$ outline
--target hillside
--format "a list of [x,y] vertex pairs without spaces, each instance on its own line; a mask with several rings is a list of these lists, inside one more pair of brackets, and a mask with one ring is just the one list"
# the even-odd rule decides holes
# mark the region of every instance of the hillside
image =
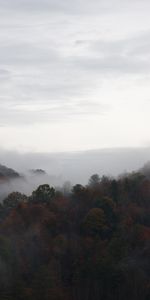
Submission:
[[12,179],[19,178],[21,177],[19,173],[12,169],[0,164],[0,181],[3,181]]
[[0,275],[1,279],[0,292],[0,299],[19,300],[105,300],[150,300],[150,191],[150,180],[138,172],[134,172],[116,180],[105,176],[100,178],[96,173],[91,177],[87,185],[76,184],[68,194],[58,191],[46,184],[42,184],[28,196],[17,192],[9,194],[1,204],[0,213]]

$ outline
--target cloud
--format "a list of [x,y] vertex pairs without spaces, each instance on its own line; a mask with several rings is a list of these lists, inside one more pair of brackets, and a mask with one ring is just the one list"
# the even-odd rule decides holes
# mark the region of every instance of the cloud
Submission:
[[[48,10],[53,12],[58,11],[56,12],[75,13],[80,13],[84,11],[86,11],[86,13],[91,10],[91,11],[96,12],[97,9],[105,10],[110,8],[114,8],[112,4],[110,4],[109,0],[102,1],[94,0],[92,2],[92,4],[90,0],[75,0],[77,1],[69,0],[40,0],[14,0],[13,2],[10,0],[1,0],[0,3],[1,3],[1,7],[14,10],[19,9],[17,10],[22,10],[33,11],[31,10],[38,11],[44,11]],[[111,0],[114,5],[119,2],[117,0]]]
[[121,54],[125,56],[130,55],[137,56],[141,54],[143,55],[148,54],[149,56],[150,44],[150,31],[148,30],[145,30],[138,32],[128,37],[117,39],[104,40],[100,39],[90,43],[90,40],[89,42],[91,50],[92,50],[98,53],[111,54]]
[[[150,32],[144,33],[131,38],[107,40],[102,39],[82,40],[77,45],[82,48],[76,52],[73,48],[69,55],[65,53],[64,46],[59,48],[50,45],[50,43],[41,45],[33,41],[32,43],[19,41],[0,46],[0,63],[10,70],[0,69],[0,80],[5,80],[7,83],[0,88],[1,95],[0,100],[0,127],[9,124],[15,125],[20,124],[27,124],[49,122],[60,122],[65,119],[78,118],[94,114],[101,115],[109,111],[111,106],[98,99],[96,101],[92,91],[97,88],[95,79],[99,76],[99,80],[103,81],[103,76],[109,80],[110,77],[136,74],[149,73],[150,71],[149,54],[148,50],[150,47],[149,40]],[[143,47],[145,50],[143,59]],[[79,54],[85,51],[84,55]],[[76,39],[73,43],[76,44]]]
[[106,72],[109,76],[112,74],[121,74],[123,75],[136,73],[134,74],[150,73],[150,31],[144,32],[129,38],[112,40],[102,40],[102,39],[94,41],[86,40],[80,41],[80,44],[86,44],[88,49],[87,55],[71,58],[74,65],[88,72],[97,72],[100,74],[106,74]]
[[9,80],[11,76],[10,72],[8,70],[4,69],[0,69],[0,82]]
[[147,0],[142,0],[142,4],[140,0],[131,1],[127,0],[122,0],[121,4],[119,0],[100,0],[102,1],[96,0],[75,0],[77,1],[69,0],[15,0],[0,0],[1,7],[7,9],[11,10],[15,10],[32,11],[41,11],[39,12],[45,11],[43,12],[48,11],[51,13],[58,12],[75,14],[88,13],[101,14],[99,13],[112,12],[118,10],[134,9],[135,8],[140,10],[142,6],[143,7],[149,5],[149,1]]
[[[1,0],[0,2],[2,7],[6,9],[16,10],[37,11],[46,11],[48,10],[53,13],[56,12],[74,13],[82,11],[84,9],[86,9],[87,12],[87,8],[92,7],[89,0],[81,0],[83,1],[78,0],[74,1],[68,0],[62,0],[64,1],[58,0],[14,0],[13,2],[10,0]],[[94,4],[99,6],[98,3],[98,1],[94,0]],[[104,5],[100,5],[100,7],[102,6]]]
[[0,107],[0,127],[9,125],[9,124],[14,126],[23,125],[27,126],[28,125],[44,123],[53,122],[57,123],[64,122],[75,119],[75,120],[89,116],[98,114],[99,116],[105,114],[109,109],[109,107],[100,103],[95,102],[95,104],[92,100],[87,102],[73,101],[68,102],[64,101],[58,101],[58,103],[36,103],[32,105],[30,104],[13,104],[8,106],[1,104]]
[[126,74],[133,74],[150,73],[150,65],[149,60],[141,61],[143,60],[139,59],[133,58],[129,56],[115,55],[107,55],[109,56],[99,57],[91,57],[91,56],[84,58],[86,57],[73,58],[73,63],[81,69],[88,72],[96,72],[100,75],[108,74],[108,76],[113,76],[113,74],[125,75]]
[[14,65],[18,64],[22,65],[27,63],[32,65],[37,64],[39,65],[42,64],[54,63],[54,61],[59,59],[58,53],[55,51],[51,49],[43,49],[38,44],[38,47],[35,45],[24,43],[15,43],[17,44],[12,44],[5,46],[6,45],[1,45],[0,50],[0,63],[3,64],[10,65]]
[[[113,141],[112,132],[117,130],[117,126],[110,129],[108,124],[114,124],[114,120],[120,125],[123,119],[125,107],[122,103],[126,102],[126,110],[137,113],[137,125],[139,115],[137,99],[149,98],[150,93],[149,89],[150,63],[149,55],[150,51],[150,23],[148,15],[150,4],[147,0],[124,1],[114,0],[75,0],[0,0],[0,24],[1,28],[0,37],[0,126],[15,128],[14,131],[25,126],[37,124],[41,127],[44,123],[49,128],[55,122],[61,131],[65,132],[74,122],[74,130],[73,135],[79,135],[80,144],[84,139],[84,132],[86,137],[86,145],[92,143],[97,145],[99,128],[102,128],[104,139],[104,144],[108,133],[108,140]],[[91,134],[91,142],[87,132],[90,128],[90,119],[94,119],[94,126],[95,137]],[[26,144],[35,144],[34,139],[30,139],[26,136],[24,140]],[[53,129],[53,144],[55,144],[56,129]],[[116,140],[122,141],[122,135],[117,135]],[[130,111],[131,96],[134,103]],[[129,127],[125,125],[126,131],[128,137]],[[69,129],[68,137],[73,132]],[[0,136],[4,136],[5,129]],[[18,135],[14,143],[19,140]],[[80,126],[82,131],[77,132]],[[67,122],[67,127],[62,125]],[[136,82],[137,76],[140,81]]]

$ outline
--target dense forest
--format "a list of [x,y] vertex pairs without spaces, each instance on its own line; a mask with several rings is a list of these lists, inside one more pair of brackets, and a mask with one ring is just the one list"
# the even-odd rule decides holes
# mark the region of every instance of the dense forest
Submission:
[[145,174],[141,171],[121,176],[117,179],[105,176],[100,178],[97,174],[93,175],[86,186],[77,183],[70,191],[67,187],[62,191],[55,189],[47,184],[40,185],[29,197],[18,192],[11,193],[2,202],[0,208],[0,299],[19,300],[134,300],[150,300],[150,172]]

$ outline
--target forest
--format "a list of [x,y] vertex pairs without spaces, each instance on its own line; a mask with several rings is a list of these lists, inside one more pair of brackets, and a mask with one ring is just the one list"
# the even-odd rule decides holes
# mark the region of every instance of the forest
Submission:
[[41,185],[28,196],[15,191],[9,194],[0,205],[0,299],[17,300],[132,300],[150,300],[150,175],[148,171],[144,174],[140,172],[134,172],[120,176],[116,179],[106,176],[92,175],[87,185],[77,184],[70,189],[58,190],[46,183]]

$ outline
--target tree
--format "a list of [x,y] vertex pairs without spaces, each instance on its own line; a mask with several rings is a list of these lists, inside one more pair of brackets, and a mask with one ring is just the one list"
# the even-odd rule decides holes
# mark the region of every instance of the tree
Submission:
[[100,178],[98,174],[94,174],[90,177],[88,185],[93,188],[94,187],[98,186],[100,182]]
[[100,235],[103,234],[106,229],[107,229],[105,216],[104,211],[100,208],[92,208],[88,213],[85,218],[83,222],[83,229],[86,233],[90,235],[100,234]]
[[84,197],[85,191],[84,185],[83,187],[81,184],[76,184],[74,187],[73,185],[72,192],[74,198],[78,198],[78,199],[82,198],[83,195]]
[[97,199],[95,205],[96,203],[96,207],[101,208],[104,212],[106,216],[107,220],[110,225],[115,225],[116,219],[116,204],[112,199],[112,198],[105,196],[107,197],[104,197]]
[[116,180],[112,180],[111,185],[111,192],[113,200],[116,202],[118,201],[118,184]]
[[47,204],[54,198],[55,194],[55,190],[52,186],[51,188],[48,184],[42,184],[44,185],[40,185],[35,191],[33,191],[31,199],[32,199],[32,202],[39,203],[43,203]]
[[19,203],[24,203],[28,201],[28,200],[27,196],[18,192],[13,192],[11,193],[4,199],[3,204],[5,207],[12,208],[17,207]]

